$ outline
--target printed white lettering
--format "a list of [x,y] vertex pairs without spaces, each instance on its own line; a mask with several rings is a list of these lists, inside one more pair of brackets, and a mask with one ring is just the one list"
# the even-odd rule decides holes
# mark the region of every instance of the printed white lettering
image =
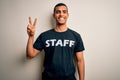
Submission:
[[56,45],[55,44],[56,39],[51,39],[50,41],[52,42],[52,46]]
[[72,47],[74,45],[75,41],[70,41],[69,47]]
[[66,44],[69,44],[69,40],[64,40],[64,45],[62,46],[66,46]]
[[56,44],[57,47],[58,45],[62,46],[62,40],[58,40]]
[[45,44],[46,42],[46,47],[53,46],[65,46],[63,47],[67,46],[71,47],[74,46],[75,42],[76,41],[70,40],[63,40],[63,42],[60,38],[59,40],[53,39],[49,39],[51,40],[46,40]]
[[47,43],[46,47],[49,47],[50,46],[49,41],[51,40],[46,40],[46,45]]

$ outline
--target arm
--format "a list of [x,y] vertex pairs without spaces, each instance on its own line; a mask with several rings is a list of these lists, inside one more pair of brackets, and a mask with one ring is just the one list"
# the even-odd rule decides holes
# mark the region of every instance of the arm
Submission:
[[36,56],[40,51],[34,48],[33,47],[34,36],[35,32],[35,28],[37,19],[36,18],[33,25],[32,22],[31,17],[29,17],[29,24],[27,28],[28,38],[28,40],[26,48],[26,55],[28,58],[32,58]]
[[85,74],[85,67],[84,58],[82,50],[81,52],[76,52],[77,64],[79,77],[80,80],[84,80]]
[[28,58],[32,58],[35,57],[39,52],[40,54],[40,51],[34,48],[33,49],[33,45],[34,37],[29,37],[28,40],[26,48],[26,55]]

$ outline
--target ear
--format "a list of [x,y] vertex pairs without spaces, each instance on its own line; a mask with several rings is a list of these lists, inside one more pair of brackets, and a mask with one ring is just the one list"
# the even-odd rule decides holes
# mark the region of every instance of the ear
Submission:
[[69,13],[67,13],[67,18],[69,18]]
[[69,13],[67,13],[68,15],[69,18]]

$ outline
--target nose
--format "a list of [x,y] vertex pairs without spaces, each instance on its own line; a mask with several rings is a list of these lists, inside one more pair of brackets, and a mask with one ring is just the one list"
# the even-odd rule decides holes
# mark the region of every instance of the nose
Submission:
[[60,14],[61,15],[65,14],[61,11]]

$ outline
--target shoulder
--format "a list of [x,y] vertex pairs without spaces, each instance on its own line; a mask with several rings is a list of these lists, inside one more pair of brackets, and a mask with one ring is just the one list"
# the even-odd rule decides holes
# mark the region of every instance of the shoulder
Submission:
[[50,33],[53,33],[53,29],[49,29],[51,30],[47,30],[39,34],[38,38],[41,39],[45,37],[47,37],[52,34]]
[[78,37],[81,35],[79,33],[71,29],[68,30],[75,36]]
[[44,35],[42,36],[47,35],[51,35],[49,34],[53,33],[53,29],[51,29],[46,31],[45,31],[40,34],[40,35]]

